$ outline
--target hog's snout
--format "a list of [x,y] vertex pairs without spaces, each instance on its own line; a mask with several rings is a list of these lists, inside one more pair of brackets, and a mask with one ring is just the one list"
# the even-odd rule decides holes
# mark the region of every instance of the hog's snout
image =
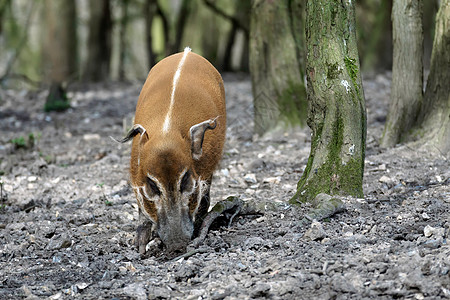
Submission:
[[168,252],[185,252],[187,246],[191,240],[194,232],[194,225],[191,219],[187,213],[179,217],[171,215],[160,218],[157,227],[157,233]]

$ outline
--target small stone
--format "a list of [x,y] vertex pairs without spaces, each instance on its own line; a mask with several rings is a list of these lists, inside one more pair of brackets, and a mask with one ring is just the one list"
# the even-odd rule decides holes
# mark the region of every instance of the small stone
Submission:
[[436,249],[440,247],[441,245],[441,241],[434,239],[426,241],[423,245],[424,245],[424,247],[431,249]]
[[83,290],[89,286],[90,285],[89,283],[81,282],[82,283],[77,283],[76,285],[78,289]]
[[140,300],[144,300],[147,299],[147,294],[143,284],[138,282],[139,283],[134,283],[130,284],[123,288],[123,290],[124,294],[134,299]]
[[25,296],[27,296],[27,299],[38,299],[34,294],[33,295],[29,287],[25,285],[24,284],[21,288]]
[[433,235],[433,230],[434,228],[429,225],[427,225],[423,230],[423,234],[425,237],[429,237]]
[[61,299],[62,295],[62,293],[60,292],[57,293],[49,297],[49,299],[54,300],[56,300]]
[[101,138],[99,134],[84,134],[83,137],[84,140],[87,141],[100,140],[100,138]]
[[270,291],[271,287],[269,284],[265,283],[258,283],[253,289],[251,292],[251,294],[252,298],[265,297]]
[[424,236],[426,237],[430,237],[432,236],[436,238],[443,238],[445,233],[445,228],[435,228],[429,225],[426,225],[424,229]]
[[251,195],[255,194],[256,190],[255,192],[255,188],[248,188],[245,190],[245,194]]
[[264,244],[264,240],[260,237],[251,237],[247,239],[246,239],[244,243],[247,249],[257,249],[261,248]]
[[53,255],[52,262],[55,263],[60,263],[61,261],[61,257],[56,255],[54,257]]
[[228,177],[230,176],[230,173],[228,169],[226,168],[220,170],[220,174],[223,176]]
[[421,214],[423,215],[421,215],[424,220],[429,220],[430,218],[430,216],[425,212],[423,213]]
[[383,183],[388,184],[392,183],[393,180],[389,177],[384,175],[383,176],[379,178],[379,182]]
[[63,234],[55,236],[49,241],[49,242],[47,245],[47,249],[50,250],[58,250],[63,248],[67,248],[71,246],[72,244],[72,242],[70,238],[67,234]]
[[304,237],[309,240],[314,241],[323,239],[326,235],[326,233],[321,223],[314,220],[311,224],[310,228],[306,231]]
[[421,300],[425,299],[424,295],[421,293],[416,293],[415,295],[415,299]]
[[276,184],[280,183],[281,179],[280,177],[266,177],[268,178],[264,178],[263,182],[266,183],[272,184]]
[[350,237],[354,235],[352,231],[348,231],[344,232],[344,237]]
[[244,177],[245,182],[252,184],[258,183],[257,182],[256,175],[252,173],[248,173],[250,174],[246,174]]
[[33,182],[37,181],[37,177],[35,176],[30,176],[27,178],[28,182]]
[[264,160],[260,158],[258,158],[254,160],[249,164],[248,168],[253,171],[257,170],[261,170],[265,168],[266,166],[266,164]]

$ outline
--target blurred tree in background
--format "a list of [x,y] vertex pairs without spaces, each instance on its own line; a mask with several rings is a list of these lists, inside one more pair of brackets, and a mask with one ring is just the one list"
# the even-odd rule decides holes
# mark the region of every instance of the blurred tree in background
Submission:
[[47,111],[61,111],[69,108],[69,103],[63,85],[77,75],[77,63],[78,59],[77,46],[76,21],[76,5],[75,0],[56,1],[52,0],[44,0],[44,18],[45,34],[43,42],[43,68],[48,69],[50,84],[49,94],[44,109]]
[[392,12],[393,34],[393,59],[392,76],[391,99],[390,105],[383,134],[380,143],[382,147],[390,147],[394,146],[401,141],[403,136],[412,128],[422,103],[423,83],[423,50],[422,0],[394,0]]
[[112,41],[112,22],[111,15],[110,0],[98,0],[94,1],[89,1],[88,37],[86,45],[87,51],[87,58],[85,62],[83,73],[83,80],[90,81],[99,81],[107,79],[110,75],[110,65]]
[[305,7],[305,0],[287,1],[252,0],[250,40],[250,67],[252,78],[252,88],[254,97],[255,125],[255,132],[261,135],[275,128],[281,123],[285,125],[304,125],[306,121],[307,110],[306,87],[304,79],[305,71],[305,37],[304,33]]
[[424,100],[416,124],[416,129],[413,136],[420,139],[419,143],[430,146],[435,149],[444,156],[449,157],[450,151],[450,59],[450,0],[442,0],[437,14],[434,39],[433,43],[430,68],[430,74],[428,79],[424,96]]

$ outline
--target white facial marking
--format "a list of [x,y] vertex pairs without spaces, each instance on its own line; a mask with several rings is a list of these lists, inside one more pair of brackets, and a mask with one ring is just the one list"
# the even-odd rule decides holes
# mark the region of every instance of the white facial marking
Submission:
[[[193,222],[194,221],[199,207],[202,199],[207,190],[208,190],[209,186],[208,182],[204,180],[203,179],[202,181],[200,176],[198,180],[199,190],[197,196],[197,205],[192,215]],[[196,181],[196,185],[197,187],[197,183]]]
[[148,199],[154,202],[157,209],[160,209],[162,205],[162,201],[158,201],[161,199],[159,198],[164,198],[166,197],[166,193],[165,190],[159,181],[154,177],[147,173],[147,177],[153,181],[157,186],[161,194],[160,196],[154,195],[156,196],[150,197],[148,197]]
[[184,49],[184,53],[177,67],[177,69],[174,75],[173,79],[171,96],[169,109],[164,121],[162,129],[163,133],[167,133],[169,131],[172,111],[175,99],[175,94],[177,83],[178,83],[181,72],[181,70],[186,59],[187,55],[191,50],[188,46]]
[[[194,180],[192,187],[190,191],[184,191],[183,194],[184,194],[186,199],[187,199],[186,202],[188,201],[190,197],[195,191],[197,186],[197,182],[195,181]],[[177,183],[178,189],[179,190],[181,190],[181,183],[184,176],[188,171],[188,169],[185,169],[180,175]],[[191,178],[190,180],[192,180]]]
[[153,219],[144,208],[144,197],[141,192],[141,188],[142,189],[144,190],[145,186],[132,186],[133,189],[135,193],[139,206],[140,208],[141,206],[141,211],[148,219],[154,223],[155,223],[155,219],[154,221]]

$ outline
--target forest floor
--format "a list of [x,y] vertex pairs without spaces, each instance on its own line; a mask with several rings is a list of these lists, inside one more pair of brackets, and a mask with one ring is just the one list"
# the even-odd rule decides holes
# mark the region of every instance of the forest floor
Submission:
[[314,225],[299,223],[309,207],[296,208],[287,204],[306,165],[310,148],[310,130],[305,128],[259,137],[253,135],[251,85],[248,77],[225,74],[228,114],[228,131],[223,160],[216,173],[211,192],[212,202],[221,200],[230,195],[237,195],[242,199],[275,203],[262,215],[237,217],[230,227],[210,231],[201,252],[187,258],[168,262],[153,257],[142,259],[132,244],[138,222],[137,205],[127,180],[131,144],[115,144],[108,136],[121,137],[130,125],[141,85],[116,83],[70,87],[71,109],[64,113],[43,113],[46,91],[37,92],[0,90],[0,157],[1,191],[0,214],[0,299],[248,299],[257,298],[280,299],[450,299],[450,167],[449,160],[441,155],[404,146],[385,151],[378,146],[388,106],[391,79],[388,73],[363,80],[368,112],[368,128],[364,186],[364,199],[345,199],[346,210]]

